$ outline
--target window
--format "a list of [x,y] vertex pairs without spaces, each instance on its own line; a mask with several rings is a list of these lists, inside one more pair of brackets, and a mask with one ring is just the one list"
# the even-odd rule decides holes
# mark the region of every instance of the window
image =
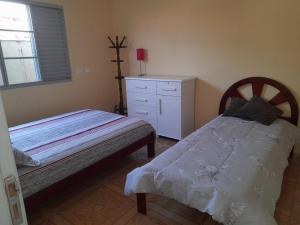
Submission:
[[0,39],[2,55],[2,80],[1,84],[15,84],[35,82],[41,80],[40,75],[37,57],[33,31],[30,16],[29,9],[27,5],[0,1]]
[[0,86],[8,87],[12,87],[20,85],[46,82],[51,81],[66,80],[71,78],[71,74],[68,53],[66,36],[63,10],[61,7],[45,5],[33,4],[28,5],[19,3],[0,1],[0,79]]

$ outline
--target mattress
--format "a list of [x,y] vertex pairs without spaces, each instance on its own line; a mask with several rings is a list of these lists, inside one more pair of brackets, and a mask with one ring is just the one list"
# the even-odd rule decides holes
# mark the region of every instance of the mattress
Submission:
[[29,154],[32,158],[41,162],[41,165],[36,167],[22,167],[18,168],[19,176],[23,194],[25,198],[77,172],[122,149],[142,138],[147,136],[154,131],[151,125],[139,119],[126,117],[102,111],[86,109],[57,116],[10,128],[9,129],[10,137],[14,147]]
[[300,137],[299,129],[286,121],[282,120],[275,121],[270,127],[252,121],[245,121],[237,118],[223,117],[218,117],[212,121],[160,155],[150,162],[142,167],[137,168],[128,174],[125,186],[125,195],[137,193],[154,193],[174,199],[186,205],[210,214],[216,221],[228,225],[275,225],[274,214],[276,203],[280,195],[283,173],[288,163],[288,159],[291,149]]

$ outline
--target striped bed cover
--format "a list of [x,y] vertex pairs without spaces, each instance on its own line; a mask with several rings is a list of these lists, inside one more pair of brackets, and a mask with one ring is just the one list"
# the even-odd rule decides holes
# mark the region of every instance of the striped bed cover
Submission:
[[18,171],[23,194],[25,198],[95,163],[104,158],[147,136],[154,130],[151,125],[142,120],[135,118],[130,118],[111,113],[96,110],[87,109],[79,111],[73,112],[41,120],[10,128],[9,129],[10,137],[14,147],[25,152],[35,159],[40,161],[42,165],[35,167],[19,167]]

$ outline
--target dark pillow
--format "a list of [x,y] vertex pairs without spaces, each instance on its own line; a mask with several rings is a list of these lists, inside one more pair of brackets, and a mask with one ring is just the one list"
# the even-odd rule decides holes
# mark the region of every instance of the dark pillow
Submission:
[[237,97],[233,97],[231,100],[230,104],[228,108],[223,114],[224,117],[236,117],[241,118],[247,120],[253,120],[245,115],[244,114],[242,110],[241,112],[241,109],[244,105],[248,103],[248,101],[244,99]]
[[261,123],[265,125],[271,125],[275,120],[281,116],[283,112],[279,109],[268,102],[259,97],[255,96],[253,97],[252,97],[250,101],[242,106],[239,110],[242,111],[243,116],[244,116],[251,119]]

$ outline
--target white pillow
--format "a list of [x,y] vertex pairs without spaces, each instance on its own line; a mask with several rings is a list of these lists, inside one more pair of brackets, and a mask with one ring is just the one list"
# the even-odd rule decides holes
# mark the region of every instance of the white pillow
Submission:
[[14,155],[16,164],[18,167],[23,166],[39,166],[41,163],[37,160],[35,160],[30,156],[24,152],[19,150],[12,146],[12,148]]

